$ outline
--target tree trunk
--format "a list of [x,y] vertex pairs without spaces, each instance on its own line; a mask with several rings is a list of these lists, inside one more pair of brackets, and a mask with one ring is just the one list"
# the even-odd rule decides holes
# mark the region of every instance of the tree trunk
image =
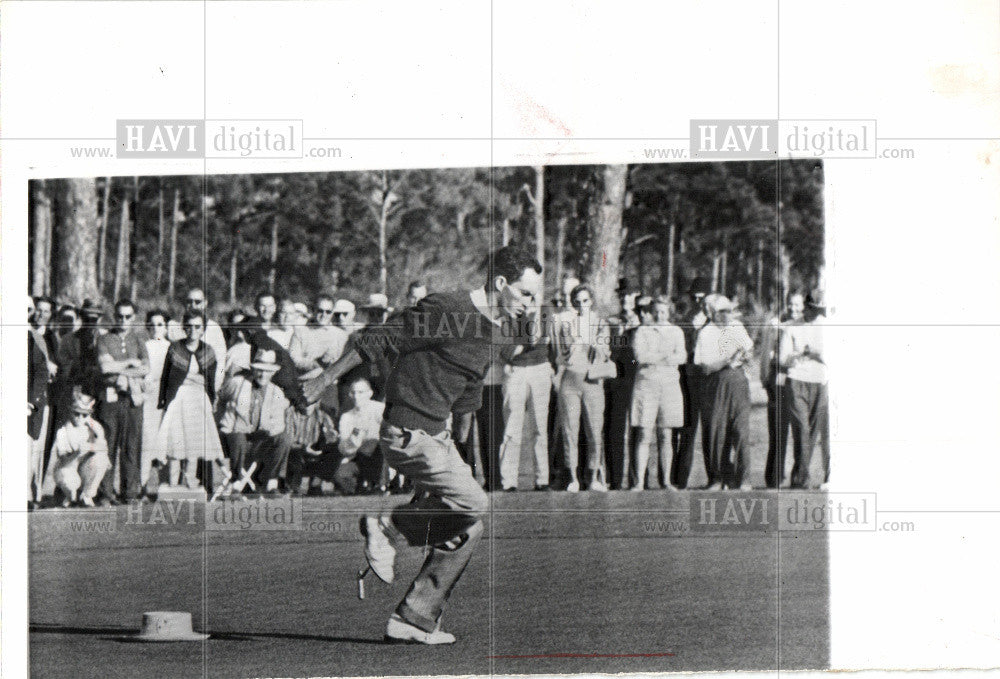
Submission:
[[106,245],[109,217],[109,208],[111,185],[111,177],[106,177],[104,183],[103,190],[101,218],[99,227],[97,251],[97,286],[103,291],[105,282],[106,264]]
[[86,298],[100,298],[97,282],[97,245],[98,237],[97,192],[95,179],[67,179],[54,181],[53,186],[57,204],[56,241],[58,246],[55,255],[56,297],[78,303]]
[[545,183],[544,178],[545,170],[544,166],[535,166],[535,186],[533,202],[536,259],[543,268],[541,279],[543,283],[539,296],[540,301],[545,300],[544,287],[545,259]]
[[50,295],[50,265],[52,254],[52,203],[45,180],[37,180],[34,184],[33,199],[34,233],[32,255],[32,295]]
[[755,289],[757,301],[762,304],[764,303],[763,294],[763,242],[759,240],[757,244],[756,265],[756,285]]
[[556,256],[556,278],[557,292],[561,292],[562,281],[564,273],[564,245],[566,228],[568,217],[563,214],[557,221]]
[[173,302],[175,290],[176,277],[177,245],[178,232],[180,227],[180,191],[175,188],[170,235],[170,249],[168,279],[168,301]]
[[[647,291],[646,283],[648,272],[648,256],[647,249],[639,247],[636,277],[638,290]],[[626,266],[621,273],[627,278],[629,274]]]
[[728,258],[728,248],[724,247],[720,257],[719,274],[720,283],[719,284],[719,292],[725,296],[727,293],[727,280]]
[[721,256],[717,251],[713,253],[712,268],[711,292],[715,293],[719,291],[719,276],[720,262]]
[[784,242],[784,226],[782,216],[783,202],[779,200],[778,203],[777,220],[778,260],[778,298],[776,306],[779,310],[783,309],[788,299],[790,284],[790,258]]
[[501,245],[506,246],[510,243],[510,219],[505,217],[502,222],[501,229]]
[[[328,240],[325,238],[319,242],[317,257],[317,270],[321,280],[328,265],[330,249],[330,245]],[[403,253],[407,262],[410,255],[408,251]]]
[[329,213],[329,230],[324,239],[324,249],[322,253],[320,273],[320,285],[330,294],[334,294],[338,286],[338,281],[332,268],[336,263],[336,253],[339,249],[340,244],[338,235],[343,231],[343,202],[337,195],[332,195]]
[[229,255],[229,304],[235,306],[236,302],[236,277],[239,272],[240,240],[240,226],[238,222],[233,228],[233,241]]
[[162,263],[165,240],[164,196],[161,179],[161,184],[158,199],[158,238],[155,279],[155,293],[159,294],[161,289],[162,277]]
[[588,242],[589,250],[583,278],[591,283],[595,294],[596,309],[600,312],[609,313],[617,307],[615,290],[619,275],[619,268],[623,237],[623,215],[626,196],[627,174],[627,165],[607,165],[600,169],[599,187],[588,224]]
[[130,243],[130,226],[129,203],[128,194],[123,194],[120,215],[120,223],[118,237],[118,244],[115,263],[115,270],[112,299],[117,300],[122,289],[128,286],[128,255]]
[[669,225],[667,251],[666,278],[666,283],[665,292],[667,297],[672,299],[674,291],[674,271],[675,265],[674,244],[676,233],[676,217],[672,215]]
[[134,210],[132,216],[132,226],[130,230],[129,247],[127,251],[127,274],[126,279],[129,281],[130,285],[128,298],[134,301],[137,293],[137,286],[138,282],[135,273],[135,252],[140,232],[141,234],[139,222],[141,205],[139,195],[140,186],[139,177],[135,175],[134,180]]
[[390,206],[390,197],[391,193],[389,189],[388,172],[382,172],[382,196],[379,217],[379,277],[380,293],[387,295],[388,291],[387,256],[387,239],[388,219]]
[[270,263],[268,277],[268,289],[270,294],[274,295],[276,284],[276,273],[278,254],[278,223],[279,219],[276,214],[272,220],[271,231],[270,256]]
[[781,242],[780,249],[780,296],[778,302],[779,308],[783,307],[788,297],[790,290],[790,282],[791,260],[785,244]]

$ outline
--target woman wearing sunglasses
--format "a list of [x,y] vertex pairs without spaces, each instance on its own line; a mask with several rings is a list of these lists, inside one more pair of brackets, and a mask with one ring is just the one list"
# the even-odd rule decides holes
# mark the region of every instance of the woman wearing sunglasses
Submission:
[[157,439],[157,450],[165,450],[169,463],[169,482],[171,486],[179,485],[182,462],[186,464],[184,477],[187,488],[197,488],[197,464],[199,459],[224,462],[223,454],[214,416],[212,403],[215,399],[214,377],[216,368],[216,358],[212,348],[202,341],[205,330],[206,320],[203,312],[190,309],[183,314],[182,323],[185,338],[172,343],[167,352],[162,373],[158,405],[164,412]]

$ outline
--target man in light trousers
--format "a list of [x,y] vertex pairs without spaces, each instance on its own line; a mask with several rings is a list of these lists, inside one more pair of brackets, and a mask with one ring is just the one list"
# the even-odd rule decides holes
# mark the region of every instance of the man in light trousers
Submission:
[[527,317],[523,328],[523,341],[513,346],[510,352],[501,352],[502,357],[509,353],[505,360],[503,386],[503,419],[505,424],[503,438],[499,453],[501,484],[503,491],[517,491],[521,451],[527,407],[531,408],[529,444],[534,453],[534,490],[543,491],[549,489],[548,442],[546,430],[553,372],[548,356],[549,348],[548,335],[541,327],[541,314],[536,311]]
[[386,405],[380,439],[387,463],[414,483],[414,500],[380,516],[364,516],[360,523],[369,568],[386,583],[395,579],[395,550],[406,546],[429,548],[422,568],[387,623],[385,641],[434,645],[455,643],[456,637],[440,629],[443,609],[483,533],[482,516],[488,507],[488,498],[461,457],[445,425],[453,412],[460,416],[478,409],[482,400],[482,380],[495,353],[504,321],[518,319],[537,302],[541,285],[541,265],[524,251],[509,245],[490,255],[486,284],[471,291],[431,294],[403,312],[395,323],[366,327],[338,361],[305,385],[306,397],[313,401],[331,383],[352,368],[390,352],[395,357],[386,386]]

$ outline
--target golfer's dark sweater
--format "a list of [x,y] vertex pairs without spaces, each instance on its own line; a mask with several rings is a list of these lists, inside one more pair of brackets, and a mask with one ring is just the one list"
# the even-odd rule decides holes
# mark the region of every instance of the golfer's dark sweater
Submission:
[[475,411],[481,406],[482,382],[494,353],[493,333],[498,327],[474,306],[468,291],[430,294],[412,308],[408,309],[385,325],[363,330],[354,345],[365,361],[379,362],[388,353],[392,364],[386,387],[386,407],[384,419],[391,424],[410,429],[419,429],[433,435],[443,431],[449,414]]

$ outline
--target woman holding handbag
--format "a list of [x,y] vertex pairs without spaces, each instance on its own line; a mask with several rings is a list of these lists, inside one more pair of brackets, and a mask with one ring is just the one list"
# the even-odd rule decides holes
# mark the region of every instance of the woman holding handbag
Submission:
[[580,284],[569,293],[572,311],[557,317],[553,345],[557,373],[553,380],[558,392],[559,419],[570,480],[566,488],[567,492],[578,492],[581,486],[577,478],[579,432],[581,413],[585,417],[587,449],[586,467],[589,479],[588,490],[607,492],[603,467],[603,428],[605,401],[602,381],[615,376],[615,364],[611,362],[609,346],[610,336],[608,325],[593,310],[593,291],[587,284]]

